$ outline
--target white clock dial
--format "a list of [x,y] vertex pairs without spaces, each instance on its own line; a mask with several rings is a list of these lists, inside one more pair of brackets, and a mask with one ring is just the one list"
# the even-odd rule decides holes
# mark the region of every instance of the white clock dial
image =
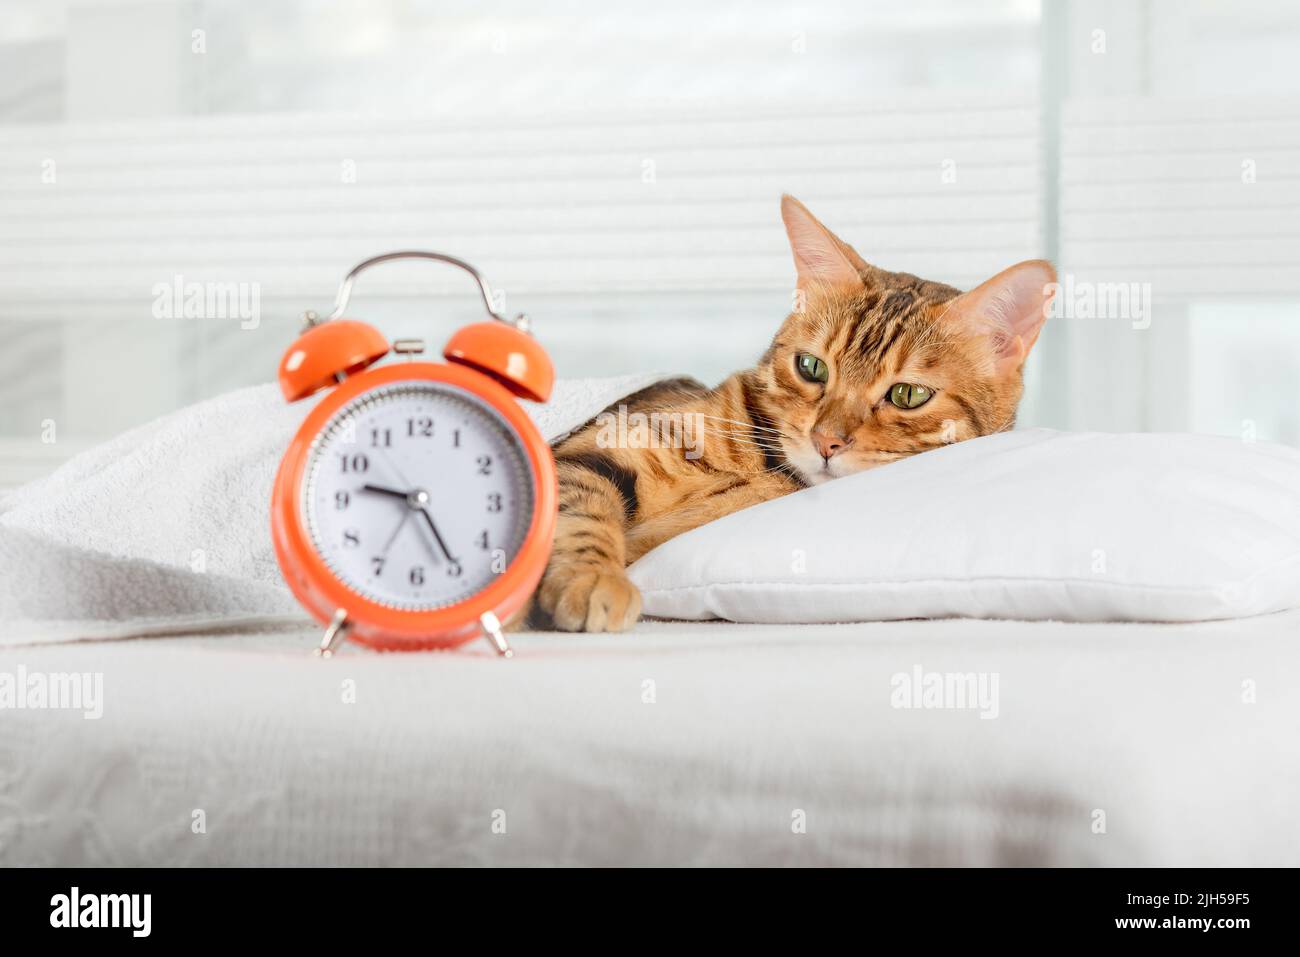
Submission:
[[372,601],[402,610],[430,610],[459,603],[488,586],[513,560],[532,521],[534,480],[528,457],[514,432],[494,409],[468,392],[450,384],[414,380],[384,385],[358,396],[334,415],[313,443],[304,480],[302,507],[311,539],[324,562],[347,587]]

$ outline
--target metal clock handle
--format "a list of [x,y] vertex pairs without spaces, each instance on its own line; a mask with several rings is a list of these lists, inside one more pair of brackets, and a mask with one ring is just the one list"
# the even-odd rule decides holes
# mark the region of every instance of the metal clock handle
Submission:
[[527,316],[521,313],[511,318],[493,309],[494,293],[484,276],[472,265],[458,258],[446,254],[429,251],[407,250],[385,253],[365,260],[353,267],[344,278],[338,289],[333,310],[327,318],[322,320],[312,312],[307,313],[306,322],[309,326],[340,318],[348,306],[355,281],[360,274],[373,266],[386,262],[400,260],[423,260],[447,263],[466,271],[476,282],[486,310],[491,317],[524,332],[530,332],[530,322]]

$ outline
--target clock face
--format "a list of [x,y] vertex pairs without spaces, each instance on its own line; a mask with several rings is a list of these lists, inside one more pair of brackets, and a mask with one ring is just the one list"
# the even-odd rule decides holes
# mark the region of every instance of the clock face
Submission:
[[322,560],[345,585],[371,601],[401,610],[426,611],[460,603],[489,585],[514,559],[530,526],[534,505],[534,477],[522,443],[498,413],[471,393],[450,384],[415,380],[376,387],[343,406],[321,430],[309,454],[301,504],[309,535]]

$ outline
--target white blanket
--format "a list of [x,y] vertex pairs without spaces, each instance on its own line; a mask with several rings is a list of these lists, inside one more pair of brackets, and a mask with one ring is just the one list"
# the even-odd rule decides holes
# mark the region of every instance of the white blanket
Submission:
[[[269,536],[269,506],[272,481],[281,456],[315,399],[287,405],[274,384],[240,390],[178,411],[76,456],[47,479],[18,488],[0,502],[0,644],[131,636],[303,623],[305,615],[283,583]],[[559,381],[548,404],[522,403],[548,441],[560,437],[624,397],[663,377],[647,374],[609,378]]]
[[[503,662],[481,641],[455,653],[381,656],[350,646],[330,662],[309,657],[319,631],[0,648],[0,671],[102,673],[101,719],[87,720],[77,711],[0,711],[0,865],[484,865],[601,864],[1072,865],[1294,865],[1300,863],[1300,751],[1294,744],[1300,721],[1300,611],[1240,620],[1187,625],[1093,624],[959,620],[800,626],[646,622],[634,636],[512,635],[517,657]],[[931,672],[997,674],[996,719],[968,709],[895,708],[895,678],[919,667]]]

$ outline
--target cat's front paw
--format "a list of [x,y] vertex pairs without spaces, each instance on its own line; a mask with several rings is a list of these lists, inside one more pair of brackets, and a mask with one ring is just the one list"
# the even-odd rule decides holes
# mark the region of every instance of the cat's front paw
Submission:
[[549,612],[556,626],[565,631],[616,632],[628,630],[640,617],[641,599],[639,591],[621,570],[615,572],[584,570],[568,575],[549,575],[544,582],[539,596],[543,609]]

